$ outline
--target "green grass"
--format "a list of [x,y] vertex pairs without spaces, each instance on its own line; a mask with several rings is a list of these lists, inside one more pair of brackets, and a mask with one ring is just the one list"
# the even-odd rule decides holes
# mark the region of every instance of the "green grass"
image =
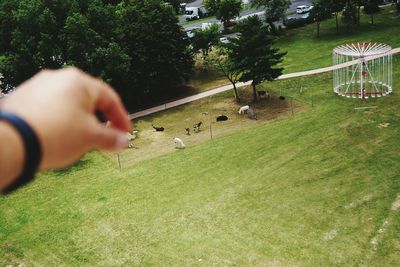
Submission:
[[[117,164],[102,153],[91,153],[72,168],[40,176],[34,183],[14,194],[0,199],[0,265],[17,264],[55,266],[91,266],[138,265],[189,266],[202,264],[208,266],[232,265],[249,266],[265,265],[270,266],[334,266],[343,265],[396,266],[400,259],[399,247],[400,211],[390,209],[400,190],[398,155],[400,140],[399,86],[400,58],[395,58],[395,93],[387,97],[361,102],[336,96],[331,91],[331,75],[327,74],[291,80],[283,80],[267,85],[275,93],[282,87],[288,88],[285,93],[301,97],[298,84],[306,85],[306,92],[313,90],[315,107],[307,106],[292,116],[288,115],[195,145],[190,145],[186,149],[118,169]],[[354,110],[359,106],[377,106],[376,109]],[[390,123],[388,128],[379,128],[380,123]],[[157,118],[162,123],[164,114],[160,114]],[[376,249],[370,241],[377,240]],[[180,107],[174,112],[182,113]]]
[[[121,154],[123,163],[121,171],[111,155],[95,152],[88,154],[73,167],[41,175],[31,184],[12,195],[0,198],[0,266],[24,264],[28,266],[191,266],[195,265],[216,266],[236,265],[245,266],[397,266],[400,261],[400,210],[391,210],[392,204],[400,194],[399,146],[400,142],[400,112],[398,106],[400,99],[400,56],[394,58],[394,93],[387,97],[362,102],[335,96],[331,90],[332,78],[331,73],[264,84],[276,97],[283,87],[286,94],[300,101],[294,115],[288,112],[289,100],[277,107],[279,116],[267,117],[272,108],[259,106],[261,119],[255,122],[234,116],[237,106],[231,102],[232,96],[228,93],[145,118],[137,123],[140,130],[138,142],[146,138],[141,148],[128,150]],[[200,137],[207,131],[186,138],[188,146],[185,150],[169,151],[165,147],[172,146],[171,136],[182,133],[182,127],[199,119],[204,108],[215,112],[230,112],[232,121],[214,126],[221,130],[213,140]],[[143,135],[152,121],[167,125],[165,144],[155,146],[166,153],[161,156],[149,150],[147,160],[141,161],[141,150],[146,149],[150,137]],[[355,110],[360,107],[376,106],[376,109]],[[307,103],[313,95],[314,107]],[[378,127],[383,123],[389,123],[388,127]]]
[[[301,28],[283,31],[282,35],[277,38],[275,46],[287,52],[283,63],[284,73],[289,73],[306,70],[315,69],[332,65],[332,49],[339,45],[347,43],[369,41],[382,42],[390,45],[393,47],[400,47],[400,35],[395,33],[399,32],[400,24],[399,18],[392,7],[385,7],[379,15],[374,16],[375,25],[370,25],[370,17],[363,14],[360,28],[355,26],[347,33],[344,25],[340,22],[340,32],[336,33],[335,19],[334,18],[321,22],[321,30],[319,39],[316,36],[316,28],[315,24],[310,24]],[[213,74],[209,77],[195,73],[190,81],[191,85],[194,89],[193,92],[199,92],[213,88],[223,83],[225,79],[220,76],[216,76]],[[210,79],[221,82],[222,83],[209,83]]]
[[319,39],[316,36],[316,24],[310,24],[299,29],[295,29],[284,31],[275,44],[280,50],[288,52],[283,63],[286,73],[319,68],[328,66],[332,64],[332,49],[339,45],[354,42],[366,42],[370,41],[387,43],[393,47],[400,47],[400,35],[398,34],[400,26],[400,20],[393,7],[385,7],[379,15],[374,16],[374,25],[370,25],[370,16],[362,14],[361,27],[353,26],[347,34],[345,25],[340,22],[340,32],[336,33],[335,19],[334,18],[321,22],[321,30]]

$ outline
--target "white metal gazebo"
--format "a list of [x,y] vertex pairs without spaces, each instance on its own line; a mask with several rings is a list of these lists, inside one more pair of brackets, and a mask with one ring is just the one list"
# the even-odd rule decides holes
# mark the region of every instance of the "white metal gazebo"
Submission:
[[343,64],[344,66],[333,71],[333,91],[339,95],[351,98],[365,99],[384,96],[392,92],[392,54],[388,53],[393,49],[388,45],[380,43],[366,42],[362,43],[355,43],[338,46],[333,51],[333,65]]

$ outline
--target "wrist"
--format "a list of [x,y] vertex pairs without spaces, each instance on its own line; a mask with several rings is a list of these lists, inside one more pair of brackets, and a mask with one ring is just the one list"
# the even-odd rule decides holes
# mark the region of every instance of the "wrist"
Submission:
[[0,190],[4,189],[7,186],[18,177],[21,173],[23,168],[24,160],[24,148],[23,141],[20,135],[17,130],[8,123],[0,120]]

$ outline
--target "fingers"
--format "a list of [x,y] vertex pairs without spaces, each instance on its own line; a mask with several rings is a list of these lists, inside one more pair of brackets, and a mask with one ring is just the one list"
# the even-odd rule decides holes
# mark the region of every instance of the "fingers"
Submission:
[[100,89],[100,90],[96,104],[96,110],[103,112],[113,127],[122,131],[126,131],[127,132],[131,130],[131,124],[129,120],[128,115],[119,97],[113,90],[105,89]]
[[112,128],[108,128],[103,125],[99,124],[95,124],[97,125],[93,127],[94,134],[93,143],[93,147],[96,149],[114,151],[122,150],[128,146],[128,138],[126,134],[126,132],[122,132],[118,130]]
[[131,124],[128,117],[128,113],[122,103],[120,98],[116,92],[107,84],[102,81],[91,76],[75,68],[71,68],[70,71],[77,73],[81,82],[82,82],[85,89],[87,89],[90,97],[92,112],[99,111],[103,112],[107,118],[112,123],[113,127],[122,131],[131,131]]

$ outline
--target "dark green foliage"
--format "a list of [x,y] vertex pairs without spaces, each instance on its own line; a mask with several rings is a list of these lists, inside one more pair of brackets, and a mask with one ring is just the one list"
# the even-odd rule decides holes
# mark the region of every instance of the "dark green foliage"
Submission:
[[314,7],[311,11],[311,16],[314,20],[316,22],[317,30],[317,37],[319,37],[320,27],[320,25],[322,21],[327,19],[330,18],[332,13],[330,7],[330,2],[327,0],[314,0],[313,3]]
[[234,19],[235,17],[239,16],[241,9],[241,1],[239,0],[204,0],[204,4],[207,9],[208,10],[213,14],[217,17],[216,18],[223,22],[225,28],[226,28],[230,20]]
[[342,19],[346,26],[347,31],[348,33],[351,25],[356,25],[358,22],[357,10],[356,7],[352,1],[348,0],[346,0],[346,1],[343,12],[342,13]]
[[209,27],[203,30],[195,30],[193,38],[191,40],[192,45],[195,53],[199,51],[199,49],[202,53],[203,58],[205,58],[208,54],[211,48],[219,42],[219,39],[221,35],[219,31],[219,26],[215,24],[214,24]]
[[279,52],[279,49],[272,47],[273,42],[268,29],[257,16],[252,16],[240,22],[237,26],[240,37],[236,39],[231,39],[231,43],[226,46],[229,50],[229,55],[234,65],[234,69],[240,71],[241,73],[240,81],[244,82],[252,80],[253,94],[253,100],[257,102],[257,97],[256,86],[264,81],[272,81],[282,74],[283,68],[276,67],[276,65],[283,61],[283,57],[286,53]]
[[364,7],[364,12],[369,15],[371,16],[371,24],[374,24],[373,15],[379,13],[380,11],[379,4],[382,2],[379,0],[366,0]]
[[339,30],[338,15],[343,9],[345,4],[345,1],[343,0],[330,0],[329,7],[332,13],[333,12],[335,15],[336,31],[338,34]]
[[271,33],[276,33],[276,28],[274,22],[276,22],[282,19],[286,19],[286,11],[289,7],[292,1],[288,0],[253,0],[252,5],[256,7],[264,7],[265,9],[265,19],[267,23],[268,23],[270,27]]
[[283,22],[284,26],[289,29],[301,27],[307,24],[307,19],[304,19],[300,17],[299,18],[289,17],[291,18],[286,18]]
[[123,97],[125,102],[137,108],[174,94],[173,89],[188,77],[193,64],[188,41],[177,21],[171,6],[160,0],[141,1],[137,0],[125,1],[97,0],[2,0],[0,4],[0,54],[5,57],[0,63],[0,71],[4,76],[2,81],[6,88],[10,89],[44,68],[58,68],[70,65],[74,65],[95,76],[100,77],[113,85]]
[[164,1],[172,6],[176,14],[180,12],[179,11],[180,5],[182,1],[180,0],[164,0]]

